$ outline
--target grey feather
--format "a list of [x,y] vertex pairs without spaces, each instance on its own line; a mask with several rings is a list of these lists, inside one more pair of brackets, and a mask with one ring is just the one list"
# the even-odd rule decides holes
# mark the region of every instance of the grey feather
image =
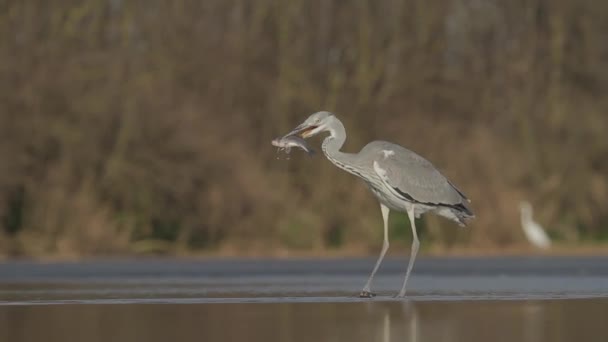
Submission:
[[[365,159],[376,160],[381,167],[386,170],[389,183],[391,186],[412,197],[416,202],[436,204],[457,205],[462,203],[465,198],[452,186],[445,176],[444,176],[427,160],[414,152],[403,147],[386,141],[374,141],[365,146],[360,153],[360,155],[371,155]],[[387,156],[384,151],[392,151],[395,153]]]

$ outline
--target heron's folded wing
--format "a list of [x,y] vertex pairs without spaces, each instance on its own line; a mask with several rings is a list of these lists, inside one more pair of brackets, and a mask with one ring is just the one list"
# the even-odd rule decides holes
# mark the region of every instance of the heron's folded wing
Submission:
[[461,204],[463,197],[435,167],[427,160],[417,155],[413,155],[395,154],[387,157],[380,158],[374,162],[374,169],[383,181],[402,197],[410,201],[427,204],[453,206]]

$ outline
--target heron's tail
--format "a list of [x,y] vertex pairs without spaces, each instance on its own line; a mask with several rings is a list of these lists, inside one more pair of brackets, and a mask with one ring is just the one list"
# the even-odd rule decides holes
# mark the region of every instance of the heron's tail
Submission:
[[457,218],[458,222],[461,227],[465,227],[468,222],[476,217],[469,205],[469,200],[465,199],[465,200],[460,203],[460,204],[455,206],[452,208],[453,212]]

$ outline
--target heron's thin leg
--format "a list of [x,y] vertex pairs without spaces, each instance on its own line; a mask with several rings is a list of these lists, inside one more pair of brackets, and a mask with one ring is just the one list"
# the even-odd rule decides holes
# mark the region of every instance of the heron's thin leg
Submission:
[[383,219],[384,227],[384,237],[382,249],[378,259],[360,295],[362,297],[369,297],[372,295],[370,289],[373,278],[379,267],[389,247],[388,230],[388,221],[390,209],[381,203],[380,205]]
[[413,267],[417,254],[419,247],[419,241],[415,224],[415,220],[414,209],[412,205],[407,211],[408,215],[411,225],[412,230],[413,238],[411,249],[411,253],[403,285],[397,297],[404,297],[405,295],[407,282]]

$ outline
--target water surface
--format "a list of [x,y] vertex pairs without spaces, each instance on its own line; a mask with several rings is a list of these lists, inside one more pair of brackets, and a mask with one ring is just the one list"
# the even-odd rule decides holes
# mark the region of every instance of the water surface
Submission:
[[288,261],[268,260],[123,260],[41,264],[29,262],[0,263],[0,341],[184,341],[454,341],[607,341],[608,332],[608,259],[604,258],[421,258],[410,280],[407,300],[392,298],[400,287],[407,260],[396,258],[388,259],[376,278],[374,290],[379,295],[372,299],[359,299],[357,295],[375,259],[293,260]]

